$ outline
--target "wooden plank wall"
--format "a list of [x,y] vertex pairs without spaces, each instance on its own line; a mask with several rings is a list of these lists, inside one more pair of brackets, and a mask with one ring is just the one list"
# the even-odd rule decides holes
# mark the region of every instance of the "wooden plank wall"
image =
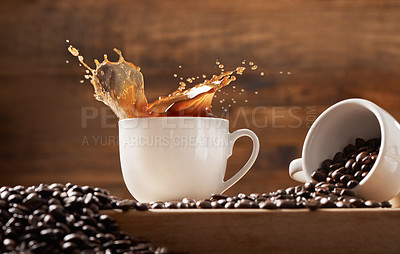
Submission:
[[[221,60],[229,70],[235,67],[244,59],[253,61],[260,67],[255,71],[248,71],[235,85],[246,90],[241,96],[230,87],[223,89],[228,95],[219,94],[214,104],[214,113],[224,115],[218,100],[236,98],[237,102],[225,117],[230,119],[231,130],[246,127],[255,131],[261,139],[261,152],[253,169],[228,194],[270,191],[295,184],[287,175],[288,162],[300,155],[302,142],[314,118],[330,105],[343,99],[357,97],[370,99],[400,119],[400,5],[399,1],[247,1],[243,0],[163,1],[159,0],[139,1],[117,0],[54,1],[48,0],[5,0],[0,2],[0,22],[1,26],[0,57],[0,185],[32,184],[58,182],[71,182],[101,186],[110,189],[113,194],[129,197],[120,172],[118,153],[116,119],[106,107],[93,99],[91,85],[87,82],[80,84],[84,72],[66,49],[66,38],[79,48],[89,62],[94,58],[102,59],[103,53],[109,53],[112,60],[117,58],[112,52],[113,47],[122,49],[126,58],[142,67],[145,78],[147,97],[154,99],[175,89],[179,80],[173,77],[174,73],[186,77],[216,74],[215,59]],[[244,139],[238,142],[228,166],[228,176],[237,171],[249,156],[250,143]],[[83,113],[89,110],[98,111],[98,118],[86,119]],[[82,144],[86,136],[90,144]]]

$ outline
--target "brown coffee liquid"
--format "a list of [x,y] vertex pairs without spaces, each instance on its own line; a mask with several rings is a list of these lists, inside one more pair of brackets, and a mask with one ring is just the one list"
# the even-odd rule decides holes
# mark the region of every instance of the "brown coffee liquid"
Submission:
[[87,65],[77,49],[70,45],[68,49],[72,55],[76,56],[81,63],[88,71],[89,75],[87,75],[95,90],[94,97],[109,106],[119,119],[143,117],[185,116],[211,117],[215,117],[211,111],[211,104],[215,93],[220,89],[236,79],[234,73],[241,75],[246,67],[239,67],[232,71],[223,72],[221,75],[215,75],[210,79],[187,89],[185,82],[180,82],[180,86],[174,92],[151,103],[148,103],[144,92],[144,80],[140,68],[129,62],[125,61],[120,50],[113,49],[119,56],[118,62],[112,62],[107,59],[107,55],[104,55],[104,59],[101,63],[95,59],[96,68],[93,69]]

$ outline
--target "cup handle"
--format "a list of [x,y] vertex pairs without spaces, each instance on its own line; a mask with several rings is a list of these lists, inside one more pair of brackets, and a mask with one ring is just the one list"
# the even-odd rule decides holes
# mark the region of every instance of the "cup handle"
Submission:
[[228,139],[229,141],[229,150],[228,159],[232,154],[234,144],[238,138],[245,136],[250,137],[253,143],[253,148],[252,153],[250,157],[246,163],[236,174],[226,181],[222,183],[222,191],[219,192],[222,193],[228,189],[243,177],[253,165],[258,155],[260,146],[258,138],[254,132],[248,129],[240,129],[233,132],[234,133],[229,133]]
[[289,174],[292,179],[296,181],[304,183],[308,181],[307,180],[305,176],[305,174],[302,167],[302,158],[299,158],[292,161],[289,166]]

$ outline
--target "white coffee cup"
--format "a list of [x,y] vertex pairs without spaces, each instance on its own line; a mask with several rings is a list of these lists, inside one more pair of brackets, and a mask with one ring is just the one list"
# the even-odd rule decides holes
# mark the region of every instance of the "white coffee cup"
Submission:
[[[214,193],[218,194],[224,192],[243,177],[251,167],[255,161],[259,151],[259,141],[255,133],[247,129],[238,130],[229,134],[229,121],[221,118],[197,117],[159,117],[157,118],[136,118],[119,120],[119,141],[121,166],[124,180],[127,187],[134,198],[141,202],[182,200],[182,198],[205,199]],[[241,136],[249,136],[253,142],[253,151],[247,163],[229,180],[223,181],[225,175],[227,160],[231,155],[235,141]]]
[[355,139],[360,137],[366,140],[372,138],[381,138],[381,144],[379,153],[376,162],[366,177],[352,190],[365,199],[369,199],[381,201],[388,200],[392,198],[400,192],[400,125],[390,114],[372,102],[362,99],[349,99],[340,102],[332,106],[322,113],[313,124],[307,134],[303,147],[302,154],[302,158],[294,160],[290,163],[289,170],[290,176],[295,180],[301,182],[311,181],[311,173],[321,167],[321,162],[325,159],[331,159],[337,151],[341,151],[347,144],[354,143]]

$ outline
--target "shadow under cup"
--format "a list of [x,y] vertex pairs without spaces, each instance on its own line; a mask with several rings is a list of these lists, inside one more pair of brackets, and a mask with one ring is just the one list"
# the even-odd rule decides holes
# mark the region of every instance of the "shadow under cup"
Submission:
[[226,169],[227,159],[232,153],[229,141],[229,124],[228,120],[217,118],[195,117],[162,117],[158,118],[136,118],[119,120],[119,138],[121,167],[125,183],[131,194],[140,202],[178,200],[186,197],[196,199],[208,198],[213,193],[220,193],[225,190],[221,188]]
[[327,110],[315,121],[308,134],[305,141],[302,154],[304,175],[307,181],[311,181],[311,173],[319,168],[323,160],[332,158],[337,152],[342,151],[345,146],[349,144],[354,144],[356,138],[362,138],[366,140],[373,138],[381,138],[381,144],[379,153],[376,161],[370,172],[353,190],[363,198],[383,201],[391,198],[400,192],[400,169],[399,164],[400,160],[399,147],[400,138],[399,125],[393,117],[384,110],[373,103],[366,100],[358,99],[350,99],[336,104]]

